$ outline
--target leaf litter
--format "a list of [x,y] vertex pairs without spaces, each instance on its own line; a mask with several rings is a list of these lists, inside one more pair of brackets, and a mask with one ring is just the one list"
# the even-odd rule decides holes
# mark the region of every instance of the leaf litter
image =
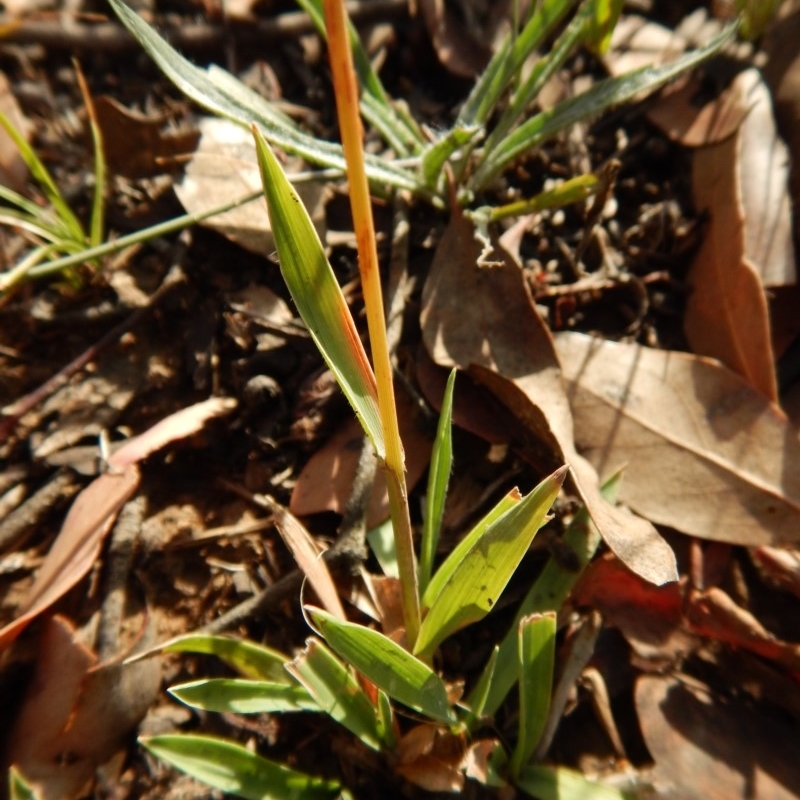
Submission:
[[[745,657],[749,676],[771,674],[773,685],[792,686],[799,631],[763,615],[773,600],[797,589],[796,565],[781,544],[797,542],[796,430],[779,410],[769,328],[775,305],[764,288],[792,282],[793,256],[788,248],[786,170],[779,141],[767,127],[747,140],[747,120],[770,117],[758,85],[751,72],[742,72],[722,100],[713,100],[673,136],[694,149],[695,183],[708,190],[702,167],[722,174],[730,191],[718,188],[697,228],[701,249],[691,257],[712,262],[711,275],[692,269],[690,302],[723,314],[723,321],[697,323],[688,347],[706,353],[711,332],[724,340],[718,361],[641,344],[684,346],[681,335],[658,326],[684,319],[655,318],[646,301],[620,344],[568,333],[552,338],[530,293],[545,301],[539,280],[567,291],[546,301],[557,327],[596,331],[583,314],[587,295],[599,308],[614,312],[623,279],[653,294],[650,270],[670,269],[670,280],[683,281],[683,269],[663,256],[663,227],[642,274],[642,253],[629,264],[612,216],[600,218],[580,268],[597,266],[597,248],[605,248],[601,275],[576,289],[541,262],[531,271],[531,229],[543,240],[535,258],[563,258],[583,237],[584,213],[567,211],[559,225],[530,223],[496,270],[477,269],[470,225],[454,216],[444,230],[422,294],[422,339],[428,352],[414,357],[415,340],[402,345],[400,365],[435,408],[441,391],[436,365],[459,365],[466,401],[456,392],[457,435],[491,443],[481,451],[471,440],[456,453],[470,459],[475,451],[507,482],[569,462],[574,470],[571,493],[587,502],[610,550],[592,563],[572,599],[574,610],[600,609],[606,618],[593,660],[602,666],[615,707],[633,697],[647,750],[636,766],[654,762],[655,796],[739,797],[797,796],[798,788],[782,770],[792,757],[745,744],[788,736],[774,721],[775,712],[797,714],[762,678],[743,678],[730,666]],[[79,576],[93,569],[113,516],[133,491],[148,496],[145,551],[136,558],[159,639],[198,626],[291,570],[291,559],[273,532],[203,541],[170,554],[163,543],[190,541],[208,527],[249,518],[253,511],[198,477],[224,472],[254,492],[269,492],[286,504],[314,459],[326,464],[317,508],[343,509],[348,479],[331,488],[328,481],[350,437],[328,439],[330,431],[347,430],[333,402],[333,424],[309,425],[302,442],[287,431],[303,384],[319,365],[309,355],[271,266],[202,231],[192,246],[196,269],[185,297],[168,307],[175,345],[158,371],[161,383],[134,381],[120,408],[89,410],[86,426],[148,428],[154,420],[199,400],[177,351],[198,310],[221,306],[206,326],[206,345],[193,351],[206,359],[208,384],[242,400],[240,413],[218,406],[230,421],[197,434],[197,449],[142,447],[87,488],[76,503],[86,548],[56,565],[56,579],[31,610],[77,581],[88,590],[68,593],[55,607],[72,620],[86,620],[94,583]],[[128,695],[110,744],[129,733],[150,705],[142,729],[197,725],[147,694],[162,670],[168,682],[196,667],[152,659],[139,696],[114,677],[109,683]],[[400,771],[420,786],[458,788],[464,768],[486,774],[448,747],[407,726],[403,738],[411,755]],[[451,14],[445,30],[434,16],[436,58],[465,75],[493,42],[473,21],[491,16],[481,3],[464,3],[468,40],[452,25],[452,4],[425,3],[426,9]],[[305,742],[296,756],[338,767],[327,738],[290,721],[225,719],[226,731],[260,744]],[[719,586],[689,587],[687,549],[695,537],[756,547],[724,562]],[[128,751],[130,760],[115,789],[121,796],[177,798],[185,785],[161,768],[144,780],[144,760]],[[45,431],[78,444],[81,425],[47,427],[64,406],[58,397],[43,420],[34,416],[4,445],[4,455],[25,464],[22,447]],[[288,601],[264,621],[245,626],[288,652],[307,634]],[[32,639],[64,638],[63,663],[84,646],[74,643],[73,624],[55,616],[33,626],[9,654],[29,665]],[[532,167],[556,170],[595,156],[603,129],[588,127]],[[441,109],[457,100],[426,81],[433,63],[417,56],[403,66],[415,88],[412,110]],[[35,353],[44,333],[34,325],[5,327],[3,364],[19,387],[17,353]],[[208,174],[202,153],[193,159],[196,200],[239,188],[240,163],[227,176]],[[596,482],[619,464],[626,467],[620,497],[637,515],[600,502]],[[55,748],[74,747],[73,734],[98,745],[96,709],[65,732],[55,723]],[[568,744],[558,731],[551,752],[585,764],[592,747],[589,724]],[[53,797],[78,795],[108,752],[102,748],[75,761],[75,789],[56,788]],[[284,81],[318,92],[307,65],[281,51]],[[245,401],[245,389],[267,376],[279,390],[269,409]],[[301,521],[316,540],[335,536],[331,513],[316,515],[306,508]],[[442,219],[420,221],[415,256],[425,264]],[[150,115],[145,128],[130,131],[147,151],[169,146]],[[442,667],[461,677],[468,639],[443,648]],[[489,487],[481,470],[473,470],[464,484],[473,514]],[[649,118],[657,126],[678,115],[667,97],[650,101]],[[352,252],[330,240],[343,284],[352,279]],[[413,471],[425,471],[428,436],[407,451]],[[258,253],[271,249],[257,222],[242,224]],[[150,291],[159,273],[152,255],[139,285]],[[35,543],[43,550],[59,523],[45,521]],[[125,189],[148,206],[153,199],[135,178]],[[642,167],[639,215],[653,196]],[[789,323],[777,355],[789,350],[796,332]],[[75,676],[97,668],[89,650]],[[623,632],[628,650],[613,646],[613,627]],[[126,346],[147,350],[147,340],[130,334]],[[66,685],[58,707],[77,707]],[[22,610],[3,601],[4,623]],[[785,80],[780,91],[781,110],[792,100]],[[750,353],[737,364],[723,348]],[[563,92],[573,78],[567,71],[557,77]],[[195,417],[182,429],[190,435],[202,422]],[[735,269],[750,268],[744,289]],[[635,127],[636,136],[653,137],[652,129]],[[671,225],[668,214],[654,215],[660,225]],[[530,180],[522,164],[514,180]],[[262,325],[250,312],[263,306]],[[546,250],[560,239],[561,255]],[[673,49],[685,47],[671,31]],[[588,706],[580,695],[576,717]],[[324,218],[325,197],[315,207]],[[350,283],[347,300],[358,303]]]

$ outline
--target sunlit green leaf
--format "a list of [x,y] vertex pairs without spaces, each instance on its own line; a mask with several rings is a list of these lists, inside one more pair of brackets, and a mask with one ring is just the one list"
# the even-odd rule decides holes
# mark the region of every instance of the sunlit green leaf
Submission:
[[198,680],[170,687],[167,692],[188,706],[214,712],[226,712],[246,714],[263,713],[276,713],[306,710],[320,711],[303,686],[292,684],[253,680],[220,678]]
[[520,621],[518,636],[519,655],[519,713],[518,740],[510,761],[511,774],[517,777],[531,757],[544,729],[551,699],[555,651],[556,617],[554,612],[527,616]]
[[326,800],[335,796],[339,789],[339,784],[335,781],[312,777],[261,757],[230,741],[208,736],[169,734],[139,739],[140,743],[154,755],[204,783],[221,791],[251,800]]
[[340,621],[319,609],[309,608],[309,614],[331,648],[392,698],[434,719],[447,723],[453,723],[456,717],[450,707],[444,682],[425,664],[387,637],[377,631],[352,623]]
[[389,518],[368,532],[367,541],[383,572],[388,577],[399,578],[399,571],[394,543],[394,534],[391,519]]
[[432,601],[430,609],[421,626],[413,652],[428,656],[442,640],[457,630],[482,618],[492,609],[529,547],[536,533],[546,520],[549,509],[557,496],[566,474],[566,467],[562,467],[543,481],[523,499],[490,526],[453,568],[448,565],[451,557],[446,561],[450,577]]
[[456,151],[468,144],[477,142],[483,134],[483,130],[480,126],[475,125],[471,126],[456,126],[427,146],[422,152],[421,169],[424,183],[432,189],[435,189],[442,174],[442,169],[444,165],[453,155]]
[[453,368],[448,379],[443,397],[438,425],[430,462],[424,523],[420,551],[419,583],[420,591],[423,595],[430,578],[436,552],[452,465],[452,412],[454,385],[457,371]]
[[465,718],[465,723],[469,730],[473,730],[481,721],[484,715],[484,708],[492,678],[496,665],[499,651],[499,647],[495,646],[492,651],[488,660],[482,671],[479,679],[472,691],[468,703],[468,711]]
[[309,639],[303,652],[286,668],[314,699],[320,708],[358,737],[361,742],[376,750],[380,750],[386,745],[377,710],[364,692],[354,674],[332,653],[318,639]]
[[188,634],[169,641],[159,649],[165,652],[185,652],[215,655],[241,674],[249,678],[293,685],[293,681],[285,672],[284,665],[291,659],[281,652],[253,642],[224,636],[208,634]]
[[429,609],[442,590],[452,579],[454,574],[470,551],[490,527],[520,501],[521,497],[517,489],[512,489],[480,520],[449,554],[447,558],[440,566],[430,581],[423,596],[422,605],[423,609]]
[[311,336],[358,417],[379,459],[386,456],[378,404],[375,377],[346,301],[328,261],[316,230],[297,193],[287,179],[273,153],[260,134],[256,133],[257,155],[282,274],[300,315],[307,326]]
[[515,782],[519,788],[537,800],[631,800],[631,795],[620,790],[591,781],[579,773],[566,768],[540,765],[530,765],[524,769],[521,775]]

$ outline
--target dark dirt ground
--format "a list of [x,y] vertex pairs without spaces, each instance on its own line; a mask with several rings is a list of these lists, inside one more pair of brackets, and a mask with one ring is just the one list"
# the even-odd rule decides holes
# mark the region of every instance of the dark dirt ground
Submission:
[[[275,263],[247,252],[210,230],[198,228],[160,239],[80,273],[80,288],[54,282],[25,286],[0,306],[0,401],[4,406],[31,392],[120,324],[125,328],[59,390],[7,428],[0,446],[0,624],[13,620],[73,498],[97,470],[97,435],[106,431],[112,443],[142,431],[170,413],[213,395],[237,398],[237,411],[145,460],[131,523],[137,532],[130,553],[118,525],[95,568],[52,609],[82,629],[119,612],[120,592],[125,623],[105,645],[104,658],[127,652],[144,628],[151,643],[208,625],[293,571],[294,563],[254,496],[266,492],[287,506],[303,465],[348,418],[347,406],[325,377],[322,362],[302,335],[264,336],[265,329],[235,303],[242,294],[265,286],[290,303]],[[609,237],[615,247],[625,241],[624,278],[587,292],[552,292],[570,280],[563,253],[577,248],[587,224],[582,210],[566,209],[537,241],[524,241],[521,255],[529,263],[563,265],[533,291],[553,330],[582,330],[670,349],[687,349],[681,327],[686,267],[704,226],[690,202],[688,153],[646,121],[639,106],[609,115],[586,130],[580,143],[562,139],[521,164],[509,179],[531,192],[583,161],[595,169],[613,155],[622,161],[616,187],[618,210]],[[578,687],[549,754],[552,761],[594,772],[614,772],[627,763],[646,772],[654,762],[638,723],[633,684],[642,673],[685,675],[686,693],[708,691],[730,714],[728,730],[754,720],[751,737],[771,740],[780,762],[779,732],[797,725],[800,702],[793,671],[711,639],[696,644],[685,658],[663,655],[646,663],[617,628],[607,624],[599,636],[592,664],[604,679],[624,752],[619,752],[595,710],[590,679]],[[82,106],[70,58],[78,57],[94,97],[107,96],[162,122],[179,152],[192,144],[198,112],[124,36],[86,43],[66,25],[48,40],[0,42],[0,64],[33,129],[33,143],[76,209],[87,213],[90,165]],[[68,795],[108,798],[197,798],[217,795],[145,754],[134,736],[178,729],[221,734],[254,744],[262,754],[316,773],[341,777],[359,798],[423,795],[322,717],[301,714],[272,717],[197,714],[172,701],[161,689],[135,731],[105,721],[94,734],[115,743],[93,786]],[[181,49],[199,63],[223,63],[288,101],[311,109],[310,125],[316,134],[335,139],[336,123],[324,52],[312,33],[259,40],[251,25],[223,22],[215,5],[157,3],[156,20],[184,36]],[[405,98],[415,116],[434,126],[446,125],[472,83],[443,67],[422,24],[398,5],[358,24],[385,60],[380,74],[393,95]],[[531,485],[544,475],[510,447],[494,448],[473,433],[456,429],[456,473],[442,546],[450,547],[471,521],[512,485]],[[124,146],[111,167],[107,228],[118,235],[184,213],[171,188],[183,165],[168,158],[152,175],[139,174]],[[451,639],[436,666],[449,678],[471,681],[560,531],[575,502],[567,496],[488,621]],[[401,373],[417,399],[413,419],[423,438],[432,438],[436,417],[416,382],[419,288],[446,222],[446,216],[417,205],[410,210],[408,273],[418,281],[406,304],[406,323],[397,355]],[[765,585],[741,549],[720,548],[721,584],[749,600],[759,619],[783,640],[799,641],[795,598]],[[0,736],[7,751],[38,661],[43,621],[31,625],[0,661]],[[296,587],[227,628],[290,653],[310,634],[301,616]],[[225,672],[210,659],[174,655],[159,662],[161,686]],[[330,258],[361,324],[356,255],[349,245],[336,244]],[[388,266],[394,212],[390,204],[375,202],[382,257]],[[324,542],[334,539],[341,517],[329,511],[304,518],[310,530]],[[337,186],[326,209],[330,230],[347,228],[347,198]],[[696,544],[677,532],[665,531],[685,576]],[[663,2],[650,9],[651,17],[675,25],[693,4]],[[293,8],[290,3],[270,2],[257,6],[258,20],[268,21]],[[513,730],[513,707],[500,712],[492,727],[501,737]],[[586,55],[572,60],[568,79],[600,68]],[[5,259],[11,263],[20,245],[11,231],[2,231]],[[698,775],[695,788],[707,797],[724,797]],[[150,305],[152,295],[171,272],[179,278]],[[596,271],[601,257],[589,247],[584,263]],[[782,780],[789,797],[798,789],[797,775]],[[28,497],[22,522],[11,514]],[[416,515],[423,480],[411,499]],[[189,23],[207,35],[192,40]],[[485,793],[470,782],[465,795]],[[128,325],[138,306],[147,311]]]

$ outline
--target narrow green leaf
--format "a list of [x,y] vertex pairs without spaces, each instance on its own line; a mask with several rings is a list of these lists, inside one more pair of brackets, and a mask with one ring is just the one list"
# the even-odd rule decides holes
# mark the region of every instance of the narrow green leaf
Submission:
[[[520,622],[527,615],[549,611],[558,611],[594,554],[600,542],[600,534],[583,507],[575,516],[565,532],[563,539],[564,551],[571,553],[573,558],[566,564],[558,559],[551,557],[522,602],[513,623],[500,646],[498,659],[484,707],[486,715],[492,716],[501,705],[519,677],[517,633]],[[610,503],[615,501],[621,473],[616,473],[601,486],[601,493]],[[470,697],[468,704],[473,703]]]
[[444,682],[429,667],[383,634],[360,625],[340,621],[320,609],[307,607],[308,612],[331,648],[392,698],[436,720],[449,724],[455,722],[455,715],[450,707]]
[[203,710],[215,712],[227,712],[244,714],[289,712],[302,710],[319,711],[319,708],[302,686],[292,684],[240,679],[214,678],[184,683],[169,688],[168,693],[186,705]]
[[268,681],[293,685],[293,682],[285,672],[284,665],[290,661],[289,657],[278,651],[257,643],[223,636],[207,634],[188,634],[172,640],[159,647],[157,651],[170,652],[184,652],[214,655],[246,677],[251,679]]
[[523,791],[538,800],[631,800],[631,795],[618,789],[590,781],[578,772],[566,768],[540,765],[529,765],[522,773],[515,783]]
[[587,38],[587,44],[595,55],[601,56],[606,53],[610,44],[613,32],[623,7],[624,0],[592,0],[592,16]]
[[512,489],[484,516],[450,553],[446,560],[442,563],[430,581],[423,597],[422,604],[423,609],[429,609],[446,584],[451,581],[454,574],[467,555],[490,527],[520,501],[521,497],[517,489]]
[[25,779],[16,767],[12,765],[9,769],[8,775],[9,779],[9,794],[10,800],[39,800],[38,795]]
[[500,647],[495,645],[477,683],[470,694],[470,698],[468,704],[468,712],[465,719],[465,723],[469,731],[473,730],[476,725],[480,723],[484,715],[484,709],[489,690],[496,665]]
[[735,37],[736,25],[729,25],[705,47],[686,54],[668,64],[658,67],[646,67],[622,76],[601,81],[585,92],[533,117],[518,127],[495,148],[487,152],[484,161],[476,171],[471,182],[472,188],[477,191],[483,188],[514,160],[573,124],[582,121],[587,121],[612,108],[657,90],[683,73],[697,66],[715,54]]
[[542,0],[536,7],[531,17],[518,35],[509,37],[499,48],[482,74],[459,113],[457,124],[468,125],[485,125],[498,103],[510,86],[519,76],[526,60],[542,43],[575,4],[578,0]]
[[208,736],[171,734],[142,738],[138,740],[148,751],[180,770],[216,789],[249,800],[326,800],[335,796],[340,787],[336,781],[315,778],[259,756],[239,745],[226,740]]
[[565,465],[544,480],[522,500],[490,526],[450,572],[450,577],[435,597],[422,624],[414,652],[427,657],[441,641],[457,630],[481,619],[490,612],[525,554],[539,528],[545,523],[549,509],[557,496],[567,471]]
[[298,195],[284,174],[276,158],[259,132],[255,131],[257,155],[282,274],[300,315],[307,326],[311,336],[354,410],[378,457],[384,460],[385,451],[375,378],[351,314],[312,222]]
[[436,552],[452,465],[452,413],[454,386],[457,370],[453,368],[448,379],[443,398],[438,425],[430,462],[424,523],[420,548],[419,591],[423,596],[430,579]]
[[510,763],[511,774],[516,777],[531,758],[545,726],[551,699],[555,652],[556,616],[554,612],[527,616],[521,620],[518,633],[519,657],[519,692],[520,696],[518,738]]
[[380,751],[387,745],[377,711],[359,684],[353,673],[319,640],[313,638],[306,641],[306,650],[287,666],[287,671],[299,682],[322,710],[354,734],[365,744],[375,750]]
[[68,205],[49,172],[29,144],[4,113],[0,112],[0,125],[10,137],[31,174],[41,188],[65,227],[70,233],[70,237],[77,242],[83,242],[85,235],[83,227]]
[[[120,0],[109,0],[113,10],[169,80],[188,97],[212,112],[247,126],[258,124],[266,138],[275,146],[304,158],[310,162],[345,171],[346,166],[341,146],[313,138],[296,127],[283,123],[274,114],[266,115],[262,113],[262,104],[252,107],[245,100],[242,90],[230,91],[228,78],[220,80],[194,65],[178,53],[140,17]],[[426,193],[425,187],[410,173],[374,156],[366,156],[367,176],[378,184],[404,188],[417,193]]]

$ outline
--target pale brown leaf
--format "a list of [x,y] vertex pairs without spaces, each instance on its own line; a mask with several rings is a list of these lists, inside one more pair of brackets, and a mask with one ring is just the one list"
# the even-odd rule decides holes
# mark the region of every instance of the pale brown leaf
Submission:
[[[28,176],[28,169],[13,140],[4,129],[0,129],[0,184],[18,192],[24,192],[26,180]],[[5,74],[0,73],[0,109],[25,140],[29,139],[32,128],[32,124],[23,113],[14,95],[11,90],[11,86]]]
[[677,579],[674,554],[651,524],[611,505],[600,497],[596,470],[576,452],[573,441],[572,418],[551,336],[536,312],[520,269],[508,254],[496,249],[495,254],[505,261],[503,267],[483,268],[476,266],[482,247],[474,238],[471,222],[455,213],[439,245],[423,293],[422,327],[424,343],[434,361],[443,366],[460,366],[486,386],[517,417],[536,441],[550,463],[539,465],[551,469],[563,462],[570,463],[574,483],[606,542],[634,572],[657,584]]
[[555,338],[573,412],[577,446],[603,476],[625,466],[619,497],[645,518],[702,538],[746,545],[789,543],[800,539],[800,440],[780,409],[733,372],[711,359],[601,340],[578,333],[560,333]]

